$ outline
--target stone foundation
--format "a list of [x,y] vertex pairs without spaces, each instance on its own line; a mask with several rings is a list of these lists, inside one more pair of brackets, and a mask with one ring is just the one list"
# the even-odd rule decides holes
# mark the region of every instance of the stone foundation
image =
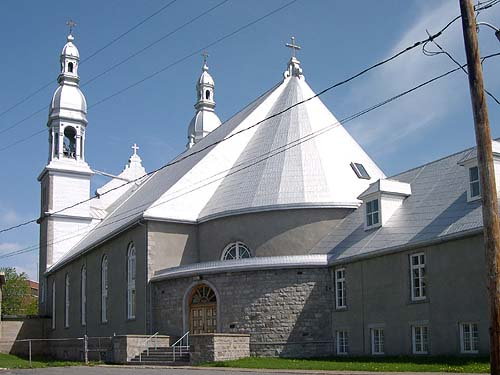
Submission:
[[214,333],[210,334],[204,334],[190,335],[190,346],[191,364],[197,364],[205,362],[224,361],[250,357],[250,335],[240,334],[233,334]]
[[[151,335],[119,335],[112,338],[112,347],[113,357],[112,361],[115,363],[124,364],[132,358],[140,354],[147,347],[143,346],[145,342]],[[156,346],[161,347],[166,347],[170,346],[170,336],[159,335],[150,340],[147,346],[152,347]]]

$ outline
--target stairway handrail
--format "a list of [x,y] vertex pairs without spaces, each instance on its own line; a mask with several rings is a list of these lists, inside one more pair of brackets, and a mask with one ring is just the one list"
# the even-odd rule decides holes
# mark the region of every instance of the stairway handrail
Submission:
[[[151,339],[156,338],[156,336],[160,333],[158,332],[155,333],[144,340],[142,345],[140,349],[142,349],[141,350],[139,354],[139,361],[142,362],[142,353],[144,348],[146,348],[147,354],[149,357],[149,346],[147,345]],[[155,350],[156,348],[156,339],[155,341]]]
[[[182,355],[182,349],[183,347],[187,347],[189,352],[189,335],[190,331],[187,331],[187,332],[173,344],[171,345],[173,356],[173,362],[175,362],[176,347],[178,346],[179,348],[179,354]],[[182,343],[183,339],[186,338],[186,346],[183,346]]]

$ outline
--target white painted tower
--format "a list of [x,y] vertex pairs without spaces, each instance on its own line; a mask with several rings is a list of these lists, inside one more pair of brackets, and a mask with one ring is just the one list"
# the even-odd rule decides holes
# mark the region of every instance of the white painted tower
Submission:
[[196,113],[189,125],[188,132],[188,142],[187,147],[189,148],[208,134],[217,128],[222,123],[215,112],[214,90],[215,86],[213,78],[208,72],[209,70],[206,59],[208,55],[204,53],[204,61],[202,69],[202,73],[196,85],[197,101],[195,105]]
[[90,209],[90,201],[71,208],[66,208],[90,198],[90,180],[93,173],[85,161],[85,133],[87,125],[87,107],[85,98],[79,87],[78,69],[79,65],[79,52],[73,42],[74,38],[70,33],[67,38],[67,42],[63,48],[60,56],[61,72],[58,77],[59,86],[56,90],[50,104],[47,126],[49,147],[48,162],[38,178],[41,184],[41,214],[38,222],[40,226],[40,276],[42,300],[46,287],[43,276],[45,271],[73,247],[84,235],[90,228],[92,221]]

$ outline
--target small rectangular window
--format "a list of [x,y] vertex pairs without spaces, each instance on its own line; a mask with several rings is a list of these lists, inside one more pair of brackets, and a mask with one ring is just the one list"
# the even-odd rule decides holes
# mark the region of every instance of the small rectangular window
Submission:
[[336,331],[336,351],[338,355],[344,355],[348,354],[348,332],[345,330],[340,330]]
[[425,253],[418,253],[410,255],[410,265],[411,287],[411,298],[413,301],[424,300],[426,297],[426,282]]
[[350,164],[357,177],[363,179],[370,179],[370,176],[363,165],[364,164],[351,162],[351,164]]
[[382,328],[372,328],[371,331],[371,344],[372,354],[374,354],[379,355],[384,354],[384,329]]
[[481,193],[479,177],[479,171],[477,166],[476,166],[469,168],[469,174],[470,194],[470,198],[474,198],[479,197]]
[[479,346],[478,327],[477,323],[460,323],[460,329],[461,351],[463,353],[478,353]]
[[379,203],[378,198],[374,200],[368,201],[366,204],[366,223],[367,227],[370,227],[379,224],[380,217],[379,216]]
[[412,345],[414,354],[428,354],[428,326],[412,326]]
[[345,268],[340,268],[335,270],[335,286],[336,308],[338,309],[342,309],[347,307],[346,302],[346,293],[345,272]]

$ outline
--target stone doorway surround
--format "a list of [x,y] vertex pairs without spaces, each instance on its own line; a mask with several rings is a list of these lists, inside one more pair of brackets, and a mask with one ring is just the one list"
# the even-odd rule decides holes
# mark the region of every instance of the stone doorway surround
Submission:
[[[183,332],[190,331],[190,336],[194,334],[211,333],[215,333],[220,332],[220,303],[221,305],[220,295],[213,284],[205,280],[200,280],[191,284],[184,293],[183,302]],[[206,301],[198,301],[202,303],[193,303],[193,298],[195,295],[201,288],[207,288],[211,291],[213,298]],[[194,321],[198,322],[194,327],[193,325]]]

